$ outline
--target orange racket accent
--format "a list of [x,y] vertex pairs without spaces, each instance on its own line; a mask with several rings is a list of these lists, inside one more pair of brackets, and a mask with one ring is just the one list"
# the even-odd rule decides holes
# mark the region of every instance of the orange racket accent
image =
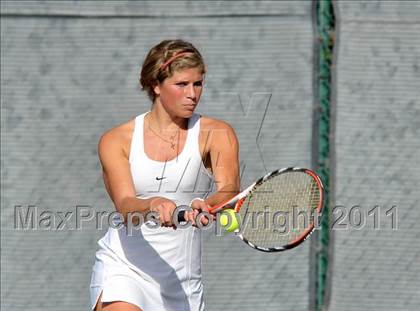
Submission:
[[240,209],[245,200],[245,197],[239,200],[238,201],[235,206],[234,210],[236,211],[234,212],[239,212]]
[[[306,169],[305,172],[312,176],[316,182],[318,186],[319,189],[321,190],[323,189],[323,185],[318,175],[313,172],[313,171]],[[323,191],[320,191],[320,198],[317,210],[319,212],[321,212],[323,205],[324,197],[324,193]]]

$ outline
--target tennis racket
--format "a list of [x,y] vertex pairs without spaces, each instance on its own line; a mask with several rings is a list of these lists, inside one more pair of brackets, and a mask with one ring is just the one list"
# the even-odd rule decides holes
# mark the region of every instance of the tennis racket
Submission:
[[[282,251],[296,247],[306,239],[314,231],[316,218],[322,212],[324,192],[321,180],[313,170],[301,168],[284,168],[270,173],[262,177],[231,199],[227,201],[209,208],[210,212],[214,214],[228,208],[234,209],[239,216],[240,229],[237,235],[248,245],[255,249],[266,252],[273,252]],[[178,220],[183,220],[184,215],[182,210],[178,215]],[[288,221],[289,226],[286,231],[285,225]],[[277,225],[281,222],[281,226]]]

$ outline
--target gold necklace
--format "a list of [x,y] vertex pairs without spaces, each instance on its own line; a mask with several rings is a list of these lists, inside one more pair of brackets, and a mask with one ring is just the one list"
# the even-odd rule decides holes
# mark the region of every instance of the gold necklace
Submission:
[[176,142],[175,144],[175,139],[176,137],[179,133],[179,128],[174,135],[171,135],[169,140],[163,137],[151,128],[150,124],[150,120],[148,120],[148,126],[149,130],[161,139],[166,142],[170,144],[172,149],[175,150]]

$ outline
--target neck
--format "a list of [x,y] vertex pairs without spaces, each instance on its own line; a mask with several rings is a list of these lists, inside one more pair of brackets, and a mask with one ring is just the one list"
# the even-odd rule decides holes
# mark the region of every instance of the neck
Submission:
[[159,102],[155,102],[151,111],[149,114],[149,123],[153,124],[154,128],[162,132],[165,131],[173,131],[181,129],[187,129],[188,120],[181,117],[171,116],[164,108]]

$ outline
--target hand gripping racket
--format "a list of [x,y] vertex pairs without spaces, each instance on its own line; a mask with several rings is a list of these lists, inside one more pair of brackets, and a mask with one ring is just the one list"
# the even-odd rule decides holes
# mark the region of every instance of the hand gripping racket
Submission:
[[[322,212],[324,191],[320,178],[312,170],[300,168],[287,168],[274,171],[262,177],[230,200],[211,207],[210,212],[214,214],[228,208],[234,209],[239,215],[240,230],[237,235],[250,246],[260,251],[269,252],[283,251],[295,247],[304,241],[314,230],[316,218]],[[184,215],[182,211],[177,215],[179,220],[183,219]]]

